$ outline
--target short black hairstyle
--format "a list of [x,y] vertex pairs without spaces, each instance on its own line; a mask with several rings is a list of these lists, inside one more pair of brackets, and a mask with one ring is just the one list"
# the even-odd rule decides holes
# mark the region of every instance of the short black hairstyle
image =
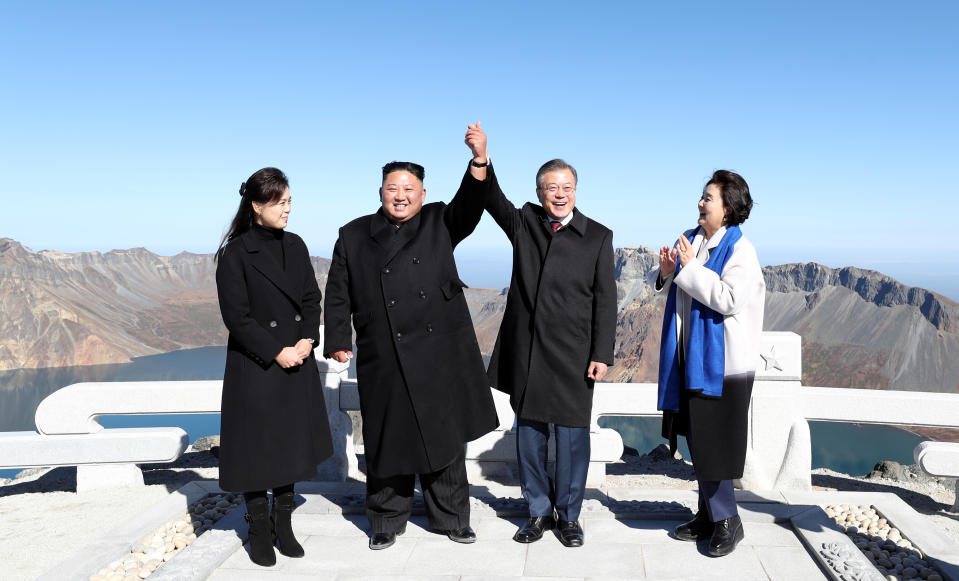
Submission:
[[392,161],[383,166],[382,171],[382,184],[390,173],[398,171],[406,171],[412,174],[423,183],[425,176],[425,171],[424,167],[418,164],[411,162]]
[[753,204],[748,185],[742,176],[729,170],[716,170],[703,189],[714,183],[718,187],[721,193],[726,214],[726,226],[732,226],[742,224],[748,217],[752,208]]
[[547,173],[560,170],[569,169],[578,185],[578,176],[574,167],[566,162],[565,160],[557,158],[549,161],[543,164],[538,171],[536,175],[536,186],[539,190],[542,186],[541,181],[543,176]]

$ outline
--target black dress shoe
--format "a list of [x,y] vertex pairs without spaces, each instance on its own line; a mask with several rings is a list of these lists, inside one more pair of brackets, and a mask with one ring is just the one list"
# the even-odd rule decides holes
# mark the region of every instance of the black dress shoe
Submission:
[[476,534],[470,526],[466,526],[461,528],[448,530],[445,532],[449,539],[455,542],[466,544],[474,543],[476,540]]
[[677,526],[674,530],[674,537],[679,540],[693,542],[706,539],[712,536],[714,526],[707,516],[704,512],[699,512],[693,519],[681,525]]
[[714,523],[714,528],[711,540],[709,546],[709,554],[714,557],[724,556],[730,554],[744,537],[744,532],[740,516],[736,515],[734,516]]
[[578,521],[564,521],[560,520],[558,524],[559,537],[562,544],[568,547],[579,547],[584,545],[584,533]]
[[403,530],[393,533],[372,533],[369,542],[369,548],[372,550],[380,550],[385,549],[391,546],[395,543],[396,536],[401,535],[405,532],[405,527]]
[[552,529],[554,525],[554,521],[552,516],[530,517],[525,525],[514,535],[513,540],[522,543],[531,543],[540,539],[546,530]]

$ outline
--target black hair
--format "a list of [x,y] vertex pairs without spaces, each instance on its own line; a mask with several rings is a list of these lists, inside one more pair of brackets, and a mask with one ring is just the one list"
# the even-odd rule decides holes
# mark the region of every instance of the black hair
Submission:
[[228,242],[250,230],[255,222],[255,213],[252,206],[254,202],[261,204],[267,204],[278,201],[289,187],[288,177],[280,170],[273,167],[267,167],[257,171],[241,184],[239,191],[241,198],[240,204],[227,232],[222,239],[214,258],[214,262],[221,256]]
[[753,204],[748,185],[742,176],[734,172],[726,170],[716,170],[704,188],[705,194],[705,188],[712,184],[716,185],[720,190],[725,211],[725,225],[730,226],[742,224],[748,217],[752,208]]
[[425,178],[425,171],[424,167],[418,164],[411,162],[392,161],[383,166],[382,171],[382,184],[390,173],[398,171],[406,171],[414,175],[421,182],[423,182]]
[[575,168],[564,160],[556,158],[543,164],[538,171],[536,175],[536,186],[539,190],[542,186],[541,182],[542,178],[545,174],[550,172],[568,169],[573,175],[574,181],[578,183],[578,176]]

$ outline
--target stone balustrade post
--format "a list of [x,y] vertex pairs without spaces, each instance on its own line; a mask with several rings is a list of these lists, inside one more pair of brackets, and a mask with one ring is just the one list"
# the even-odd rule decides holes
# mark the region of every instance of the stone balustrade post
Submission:
[[808,423],[804,414],[801,374],[801,336],[790,332],[764,332],[761,337],[761,347],[750,407],[745,471],[740,483],[743,489],[759,491],[777,490],[811,490],[811,446]]

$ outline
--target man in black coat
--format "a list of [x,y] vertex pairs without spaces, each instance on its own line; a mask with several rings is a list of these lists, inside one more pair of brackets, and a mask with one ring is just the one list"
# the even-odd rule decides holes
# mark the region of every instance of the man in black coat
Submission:
[[[530,506],[530,519],[513,537],[518,542],[529,543],[538,540],[554,523],[553,513],[555,508],[561,541],[567,546],[581,546],[585,540],[578,519],[584,495],[590,452],[589,446],[593,384],[605,376],[608,365],[612,365],[616,319],[616,292],[611,230],[575,210],[577,177],[574,167],[558,159],[543,164],[536,176],[538,205],[528,203],[518,210],[504,196],[490,167],[491,188],[486,208],[506,234],[513,246],[513,270],[505,312],[487,373],[493,387],[510,394],[511,404],[517,415],[517,453],[523,494]],[[554,482],[551,490],[546,464],[550,423],[557,443]]]
[[475,334],[453,255],[454,247],[473,231],[481,218],[488,185],[485,140],[481,143],[469,143],[474,156],[455,196],[448,205],[441,202],[424,205],[423,167],[410,162],[393,162],[384,166],[380,195],[382,207],[374,214],[358,218],[341,228],[334,250],[325,295],[325,353],[342,363],[352,357],[351,317],[356,332],[357,370],[367,470],[367,514],[371,528],[370,549],[389,548],[404,530],[411,511],[415,478],[419,475],[431,528],[444,532],[455,542],[472,543],[476,537],[469,525],[469,497],[464,455],[465,443],[486,434],[499,425]]

